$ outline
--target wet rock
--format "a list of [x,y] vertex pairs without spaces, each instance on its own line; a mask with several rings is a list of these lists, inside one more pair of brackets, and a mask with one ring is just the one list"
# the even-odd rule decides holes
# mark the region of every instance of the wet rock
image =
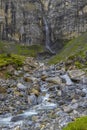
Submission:
[[33,93],[29,96],[28,97],[28,104],[31,105],[36,105],[37,103],[37,98]]
[[43,96],[39,95],[41,96],[38,96],[37,101],[38,104],[42,103],[43,99]]
[[26,117],[19,115],[18,116],[14,116],[11,120],[11,122],[16,122],[24,119]]

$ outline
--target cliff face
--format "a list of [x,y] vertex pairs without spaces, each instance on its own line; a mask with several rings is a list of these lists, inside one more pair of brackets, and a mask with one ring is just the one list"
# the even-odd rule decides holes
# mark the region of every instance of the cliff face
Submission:
[[[24,43],[29,44],[33,44],[44,43],[44,39],[46,39],[46,35],[48,35],[46,31],[48,26],[49,28],[49,33],[50,31],[49,37],[50,35],[50,41],[54,42],[58,39],[62,39],[71,38],[80,34],[81,33],[86,31],[87,29],[87,2],[84,0],[66,0],[68,1],[62,0],[7,0],[0,0],[0,39],[11,40],[15,40]],[[45,19],[47,23],[45,25],[43,18],[45,18]],[[44,26],[48,25],[47,26],[47,27]]]

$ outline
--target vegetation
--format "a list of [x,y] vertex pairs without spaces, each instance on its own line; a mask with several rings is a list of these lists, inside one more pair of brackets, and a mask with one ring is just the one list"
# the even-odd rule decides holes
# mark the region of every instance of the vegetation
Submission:
[[87,33],[85,33],[83,34],[77,38],[74,39],[68,42],[64,47],[57,55],[53,57],[49,60],[49,64],[55,64],[61,61],[67,61],[68,57],[69,59],[72,58],[74,59],[76,57],[86,58],[87,56],[86,54],[87,50]]
[[77,119],[73,122],[68,124],[68,126],[62,129],[65,130],[87,130],[87,116],[84,117],[82,117]]
[[15,54],[10,54],[12,55],[8,54],[1,54],[0,57],[0,67],[6,66],[12,64],[18,67],[19,65],[20,67],[23,63],[25,58],[24,57],[24,56],[17,55]]
[[11,53],[21,55],[35,57],[37,54],[38,53],[43,51],[43,47],[40,45],[36,45],[26,46],[18,44],[12,43],[2,42],[1,40],[0,45],[0,52],[1,54],[6,53],[6,54],[10,53],[11,55]]

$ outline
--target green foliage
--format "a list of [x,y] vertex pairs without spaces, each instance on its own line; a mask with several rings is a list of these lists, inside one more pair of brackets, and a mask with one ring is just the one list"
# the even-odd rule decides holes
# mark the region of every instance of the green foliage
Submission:
[[0,67],[6,66],[12,64],[18,67],[19,65],[20,67],[23,63],[25,58],[24,57],[24,56],[17,55],[15,54],[10,54],[12,55],[8,54],[10,55],[6,54],[1,54],[0,57]]
[[87,50],[87,33],[85,33],[83,34],[77,38],[74,39],[68,42],[60,52],[55,56],[50,59],[48,63],[51,64],[55,64],[61,61],[66,61],[67,58],[68,60],[68,57],[72,57],[73,58],[72,56],[77,57],[78,56],[85,57],[85,53]]
[[87,116],[79,118],[78,118],[73,122],[69,123],[67,127],[66,125],[65,129],[64,127],[63,130],[87,130]]

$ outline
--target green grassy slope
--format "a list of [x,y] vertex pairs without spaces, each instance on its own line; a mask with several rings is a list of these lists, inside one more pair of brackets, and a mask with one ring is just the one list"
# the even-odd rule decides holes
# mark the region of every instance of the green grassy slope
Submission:
[[74,39],[67,43],[64,47],[57,55],[53,57],[49,60],[49,64],[55,64],[61,61],[63,61],[67,59],[69,57],[73,55],[77,55],[75,56],[80,55],[82,58],[84,56],[86,51],[87,51],[87,33],[85,33],[83,34],[77,38]]

